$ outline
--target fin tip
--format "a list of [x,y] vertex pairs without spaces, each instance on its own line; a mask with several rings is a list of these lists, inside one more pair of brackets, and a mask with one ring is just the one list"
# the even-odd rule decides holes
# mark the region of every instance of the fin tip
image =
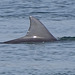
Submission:
[[29,16],[29,19],[33,18],[31,17],[33,16]]

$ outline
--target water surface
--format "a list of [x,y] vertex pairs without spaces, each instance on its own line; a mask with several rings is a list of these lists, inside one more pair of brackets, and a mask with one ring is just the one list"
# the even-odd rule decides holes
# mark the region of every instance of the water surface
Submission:
[[[29,17],[29,16],[33,16],[39,19],[47,28],[56,38],[61,38],[66,40],[63,40],[51,43],[34,43],[26,44],[28,43],[22,44],[0,44],[0,75],[75,75],[75,37],[74,39],[75,35],[75,1],[73,0],[45,0],[47,1],[41,0],[36,0],[38,1],[32,0],[1,0],[0,3],[0,42],[1,42],[17,38],[25,35],[28,29],[30,24]],[[66,37],[67,38],[62,38],[62,37]]]

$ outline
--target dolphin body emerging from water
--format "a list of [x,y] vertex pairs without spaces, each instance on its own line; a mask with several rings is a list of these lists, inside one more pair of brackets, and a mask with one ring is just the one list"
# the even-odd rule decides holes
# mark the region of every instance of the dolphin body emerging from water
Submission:
[[12,44],[24,43],[27,42],[25,43],[31,42],[29,43],[34,42],[52,42],[57,40],[47,29],[39,20],[31,16],[29,17],[30,21],[30,26],[28,31],[26,35],[20,38],[8,41],[3,42],[3,43]]

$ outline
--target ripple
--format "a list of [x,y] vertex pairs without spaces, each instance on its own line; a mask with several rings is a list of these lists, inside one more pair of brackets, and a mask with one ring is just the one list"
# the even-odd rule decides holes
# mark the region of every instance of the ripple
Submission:
[[74,9],[75,1],[69,1],[71,0],[67,1],[69,0],[65,1],[67,0],[61,1],[55,1],[57,0],[51,1],[46,2],[48,1],[44,2],[45,1],[39,1],[35,2],[34,0],[32,2],[30,1],[25,1],[21,0],[23,1],[19,1],[15,0],[17,1],[2,1],[4,2],[1,1],[0,9],[1,9],[0,13],[0,17],[3,18],[20,18],[20,17],[24,18],[29,16],[30,15],[35,15],[48,18],[48,19],[55,20],[65,20],[63,19],[68,20],[70,20],[75,19],[75,14],[74,16],[75,13],[75,9],[74,11],[75,7]]

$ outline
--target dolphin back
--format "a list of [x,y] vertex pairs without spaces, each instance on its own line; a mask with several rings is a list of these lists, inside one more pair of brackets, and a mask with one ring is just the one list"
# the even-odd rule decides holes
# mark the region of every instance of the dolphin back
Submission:
[[47,29],[39,20],[34,17],[31,16],[29,17],[30,21],[30,26],[26,35],[23,37],[16,39],[8,41],[3,42],[6,43],[12,43],[10,44],[14,43],[13,44],[17,43],[30,42],[47,42],[56,41],[57,40]]

